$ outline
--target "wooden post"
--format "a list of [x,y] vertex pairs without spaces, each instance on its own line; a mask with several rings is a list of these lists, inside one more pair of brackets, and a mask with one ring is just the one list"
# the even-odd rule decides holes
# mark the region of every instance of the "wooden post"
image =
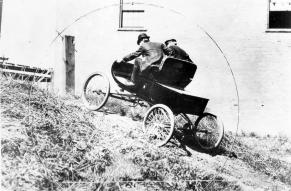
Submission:
[[123,26],[123,0],[120,0],[120,4],[119,17],[119,28],[122,28]]
[[65,81],[66,89],[65,87],[66,93],[71,93],[75,94],[75,51],[74,36],[65,36],[64,40],[65,52],[65,60],[64,58],[65,65],[65,69],[66,83]]
[[49,68],[50,72],[51,79],[49,83],[50,83],[49,90],[52,94],[54,91],[54,86],[55,78],[54,80],[55,76],[54,71],[51,67],[50,70]]

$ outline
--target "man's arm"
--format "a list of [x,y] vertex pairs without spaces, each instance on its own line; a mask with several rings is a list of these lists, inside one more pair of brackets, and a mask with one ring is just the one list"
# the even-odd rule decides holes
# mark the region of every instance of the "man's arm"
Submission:
[[165,55],[170,56],[174,54],[174,51],[170,48],[168,47],[164,44],[162,44],[161,47]]
[[131,61],[132,60],[138,57],[142,54],[143,50],[143,48],[141,45],[138,50],[125,56],[126,57],[123,57],[122,61],[125,62]]
[[188,61],[193,63],[193,62],[190,57],[188,53],[185,52],[187,51],[185,51],[182,49],[181,49],[185,54],[186,61]]

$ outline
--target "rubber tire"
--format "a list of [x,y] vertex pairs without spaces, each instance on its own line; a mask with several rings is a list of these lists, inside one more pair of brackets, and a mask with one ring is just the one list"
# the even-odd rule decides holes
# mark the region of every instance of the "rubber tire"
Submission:
[[144,133],[147,133],[147,128],[148,130],[147,124],[149,121],[150,120],[149,117],[154,110],[161,109],[165,112],[166,112],[166,115],[168,115],[170,122],[169,120],[170,127],[169,134],[165,136],[167,137],[165,139],[155,145],[159,147],[165,145],[170,140],[173,135],[175,122],[174,121],[174,115],[171,109],[167,106],[163,104],[155,104],[157,105],[153,105],[147,112],[144,118],[143,125],[143,129]]
[[[84,83],[82,87],[82,99],[84,104],[86,108],[92,111],[97,111],[105,105],[109,97],[110,91],[110,84],[109,80],[107,76],[101,72],[96,72],[91,74],[90,74],[87,79]],[[95,77],[96,76],[100,76],[104,78],[106,85],[105,96],[102,101],[99,105],[90,105],[90,104],[86,98],[86,89],[88,84],[93,77]]]
[[[198,144],[202,149],[210,151],[216,149],[220,144],[224,135],[224,126],[221,120],[216,115],[209,113],[203,113],[203,114],[199,116],[195,122],[194,127],[194,133],[195,139]],[[200,123],[203,118],[207,117],[209,116],[214,117],[216,120],[217,127],[219,127],[218,132],[218,137],[214,144],[210,145],[211,146],[206,146],[201,143],[201,140],[198,135],[199,131]]]

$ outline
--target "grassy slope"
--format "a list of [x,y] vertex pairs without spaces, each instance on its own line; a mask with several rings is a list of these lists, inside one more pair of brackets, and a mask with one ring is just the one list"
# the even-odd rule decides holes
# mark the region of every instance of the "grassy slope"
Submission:
[[1,126],[2,186],[2,190],[93,190],[97,189],[128,190],[233,190],[250,190],[260,188],[264,189],[291,190],[291,166],[287,161],[281,160],[280,156],[290,155],[290,140],[283,138],[258,138],[254,136],[242,136],[235,139],[233,135],[227,133],[223,143],[216,153],[206,153],[188,148],[196,146],[191,144],[184,148],[172,143],[160,148],[150,145],[145,141],[141,128],[141,122],[132,120],[142,118],[143,109],[134,110],[118,102],[112,102],[108,107],[124,116],[99,112],[88,112],[82,106],[79,99],[72,97],[60,98],[38,89],[30,85],[7,80],[1,82]]

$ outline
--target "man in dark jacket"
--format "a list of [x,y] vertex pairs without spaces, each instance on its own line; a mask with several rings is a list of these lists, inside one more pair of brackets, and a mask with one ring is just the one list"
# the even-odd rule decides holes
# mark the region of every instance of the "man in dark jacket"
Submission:
[[[167,48],[164,44],[156,42],[150,42],[150,36],[144,33],[141,33],[138,37],[137,44],[141,46],[139,48],[138,50],[134,52],[129,54],[123,58],[121,62],[127,62],[132,60],[135,59],[133,71],[131,77],[131,81],[136,84],[136,79],[137,75],[141,74],[145,74],[146,75],[151,65],[155,65],[159,66],[163,58],[164,54],[168,55],[172,54],[172,53],[171,49]],[[140,57],[141,55],[141,58],[137,58]]]
[[191,62],[193,62],[190,58],[188,54],[181,48],[178,45],[177,47],[177,43],[176,39],[168,39],[170,40],[166,40],[165,43],[166,46],[171,49],[171,55],[169,56],[176,58],[184,60]]

